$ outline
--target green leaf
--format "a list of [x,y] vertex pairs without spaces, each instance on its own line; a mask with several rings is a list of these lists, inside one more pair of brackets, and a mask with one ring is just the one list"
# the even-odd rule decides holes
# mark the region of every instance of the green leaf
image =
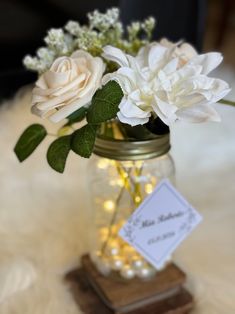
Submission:
[[115,118],[119,109],[118,107],[120,103],[123,96],[123,93],[118,83],[114,81],[110,81],[101,89],[96,92],[92,100],[91,106],[90,107],[88,111],[87,118],[88,123],[94,124],[98,124],[114,118]]
[[20,162],[24,161],[27,157],[31,155],[32,153],[47,135],[47,132],[43,125],[37,124],[33,124],[26,129],[20,137],[14,149],[14,151],[17,157]]
[[93,149],[95,141],[97,128],[99,126],[95,125],[87,124],[73,133],[73,135],[71,147],[74,152],[79,155],[83,157],[88,158],[91,156]]
[[67,117],[68,121],[65,125],[66,126],[73,125],[71,124],[76,123],[82,121],[85,117],[87,112],[87,108],[83,107],[80,108],[71,114]]
[[63,173],[68,155],[71,148],[71,135],[66,135],[68,136],[64,136],[60,137],[51,143],[47,152],[47,160],[50,166],[55,170],[60,173]]

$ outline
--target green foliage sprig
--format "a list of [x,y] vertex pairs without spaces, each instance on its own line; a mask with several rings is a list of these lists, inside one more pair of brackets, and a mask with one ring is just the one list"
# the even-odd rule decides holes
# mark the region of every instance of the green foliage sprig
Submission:
[[[123,96],[120,86],[114,81],[110,81],[99,90],[94,95],[89,109],[81,108],[76,111],[68,117],[68,121],[63,128],[70,126],[75,123],[82,121],[85,117],[87,120],[87,124],[68,135],[62,135],[52,142],[47,153],[47,161],[52,168],[58,172],[63,173],[65,168],[67,158],[71,150],[82,157],[89,158],[92,153],[96,137],[96,133],[102,122],[115,118],[118,111],[118,107]],[[33,124],[25,130],[19,139],[15,147],[14,151],[20,162],[24,161],[28,157],[29,157],[48,134],[44,126],[37,124]]]

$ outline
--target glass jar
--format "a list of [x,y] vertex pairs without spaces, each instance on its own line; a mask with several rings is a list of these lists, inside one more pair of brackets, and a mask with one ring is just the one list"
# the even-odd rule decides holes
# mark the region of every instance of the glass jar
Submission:
[[156,272],[161,270],[165,265],[158,269],[153,268],[149,263],[117,234],[120,229],[133,212],[148,195],[151,194],[156,185],[164,178],[174,179],[174,164],[169,152],[170,146],[169,133],[161,136],[157,136],[153,139],[142,141],[132,141],[109,139],[100,137],[96,139],[94,154],[89,163],[89,185],[91,196],[93,212],[93,229],[91,235],[91,242],[90,257],[97,268],[102,274],[107,276],[112,274],[127,279],[131,279],[137,277],[144,279],[152,277]]

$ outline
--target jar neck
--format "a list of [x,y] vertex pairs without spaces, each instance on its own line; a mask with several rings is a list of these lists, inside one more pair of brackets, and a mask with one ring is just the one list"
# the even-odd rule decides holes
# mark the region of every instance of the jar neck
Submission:
[[141,125],[133,126],[126,124],[122,123],[116,119],[112,119],[114,120],[107,121],[101,124],[97,132],[97,136],[103,139],[112,140],[137,141],[144,141],[154,139],[158,139],[170,133],[169,127],[164,124],[159,118],[157,122],[149,123],[149,128],[145,125]]
[[97,137],[95,143],[93,152],[97,155],[103,157],[111,159],[123,161],[128,160],[142,160],[155,158],[163,155],[167,153],[170,149],[170,134],[166,134],[154,138],[154,139],[140,141],[130,140],[126,140],[108,139],[103,137]]
[[144,126],[140,125],[133,127],[129,125],[123,124],[116,120],[112,120],[102,124],[98,131],[95,143],[93,152],[97,155],[103,157],[111,159],[123,161],[128,160],[142,160],[155,158],[163,155],[167,153],[170,149],[170,133],[168,132],[164,134],[158,135],[151,132]]

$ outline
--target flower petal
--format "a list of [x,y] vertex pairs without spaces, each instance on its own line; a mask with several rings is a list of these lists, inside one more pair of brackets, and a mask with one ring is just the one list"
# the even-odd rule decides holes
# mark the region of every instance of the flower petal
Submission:
[[119,49],[110,45],[108,45],[103,48],[104,53],[101,55],[106,59],[115,62],[121,66],[127,66],[129,65],[128,60],[125,54]]
[[175,71],[176,71],[178,64],[179,60],[178,58],[174,58],[163,67],[162,71],[166,73],[165,74],[169,75],[170,74],[174,72]]
[[191,45],[187,43],[182,43],[179,48],[180,52],[184,56],[189,60],[198,55],[198,54],[194,47]]
[[[71,71],[61,72],[53,72],[49,70],[43,74],[44,80],[45,80],[48,87],[49,88],[55,88],[60,87],[64,85],[69,82],[70,72]],[[36,81],[36,85],[38,86],[38,84]]]
[[121,112],[125,117],[130,118],[134,117],[141,118],[146,118],[151,116],[150,112],[145,111],[141,109],[137,106],[136,106],[134,102],[132,102],[124,97],[123,98],[119,106],[119,108]]
[[77,91],[70,91],[72,92],[68,92],[60,96],[56,96],[52,98],[48,98],[48,100],[44,102],[36,104],[37,108],[40,110],[46,110],[55,108],[62,103],[66,102],[70,100],[77,95]]
[[92,59],[92,56],[87,52],[83,50],[78,50],[74,52],[73,52],[71,56],[71,58],[76,59],[80,58],[84,58],[86,60]]
[[46,81],[45,80],[44,76],[43,75],[39,77],[35,84],[35,85],[41,89],[48,89],[48,86]]
[[105,75],[104,76],[102,80],[102,84],[104,85],[108,82],[112,80],[116,81],[120,86],[124,94],[129,94],[133,90],[133,86],[130,81],[129,78],[119,74],[116,72],[112,73],[108,73]]
[[81,74],[75,79],[71,82],[67,84],[52,94],[55,96],[60,96],[72,89],[76,87],[77,87],[77,91],[78,93],[78,88],[79,84],[83,82],[86,78],[86,75],[87,74],[83,73]]
[[167,48],[160,45],[153,45],[150,49],[148,58],[148,62],[149,68],[153,70],[160,66],[162,64],[166,57]]
[[210,52],[212,53],[209,53],[198,55],[191,59],[188,64],[197,65],[201,65],[202,67],[202,69],[201,74],[205,74],[206,75],[212,71],[214,69],[222,62],[223,58],[221,53],[214,52]]
[[72,113],[78,109],[89,103],[92,97],[92,95],[86,95],[86,97],[76,99],[76,100],[60,109],[49,117],[49,118],[51,121],[56,123],[64,119],[70,115]]
[[176,114],[179,119],[182,120],[189,122],[196,123],[200,123],[208,121],[212,121],[217,122],[221,121],[221,119],[219,115],[214,108],[207,104],[203,104],[205,105],[198,105],[191,107],[179,109]]
[[231,90],[231,89],[228,84],[228,83],[220,79],[214,79],[214,82],[212,91],[212,95],[211,102],[216,102],[225,97]]
[[148,122],[149,118],[148,117],[146,118],[137,118],[133,117],[131,118],[127,118],[119,111],[117,114],[118,119],[123,123],[125,123],[131,125],[131,126],[142,125]]
[[175,114],[176,110],[177,112],[177,107],[168,103],[165,101],[164,101],[155,95],[155,102],[152,103],[152,106],[154,111],[165,124],[169,125],[174,122],[175,122],[177,118]]
[[85,88],[79,93],[79,97],[82,97],[86,95],[86,93],[88,93],[95,88],[96,89],[98,89],[101,85],[101,81],[103,73],[105,69],[105,66],[101,58],[97,57],[97,58],[92,59],[90,68],[91,74],[88,78],[84,85],[85,85]]

